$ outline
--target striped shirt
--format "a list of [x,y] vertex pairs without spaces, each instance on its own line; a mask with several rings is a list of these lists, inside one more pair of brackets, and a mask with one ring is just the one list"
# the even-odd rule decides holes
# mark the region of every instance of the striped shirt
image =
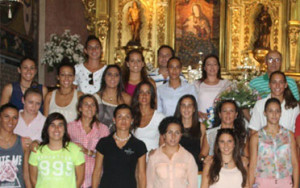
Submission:
[[[271,91],[269,87],[269,78],[267,73],[263,75],[255,78],[250,81],[250,86],[252,89],[256,89],[258,91],[262,98],[264,98],[268,96],[268,93],[269,95]],[[294,79],[287,76],[286,75],[286,79],[289,87],[293,95],[298,102],[299,100],[299,93],[297,85]]]

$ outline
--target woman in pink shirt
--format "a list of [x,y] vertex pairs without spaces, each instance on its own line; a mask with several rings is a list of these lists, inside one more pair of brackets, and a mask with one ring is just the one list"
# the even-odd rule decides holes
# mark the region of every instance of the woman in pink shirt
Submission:
[[84,182],[81,187],[86,188],[91,187],[92,175],[94,167],[95,161],[95,152],[96,154],[95,147],[98,142],[102,137],[106,137],[109,133],[109,131],[106,125],[100,123],[96,116],[98,113],[98,104],[96,99],[93,95],[87,94],[80,97],[78,103],[77,109],[78,113],[78,116],[76,120],[68,124],[68,129],[67,129],[71,139],[71,141],[77,144],[85,155],[85,177]]
[[159,131],[162,136],[164,140],[164,144],[159,148],[150,156],[149,161],[147,167],[147,188],[196,188],[198,185],[198,169],[197,165],[193,156],[179,144],[184,128],[182,123],[177,118],[173,117],[167,117],[161,121],[159,127]]

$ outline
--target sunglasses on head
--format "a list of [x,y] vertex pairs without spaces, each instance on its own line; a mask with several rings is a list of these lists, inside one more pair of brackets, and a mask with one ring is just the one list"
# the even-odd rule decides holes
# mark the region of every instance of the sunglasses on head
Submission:
[[90,73],[88,77],[90,78],[89,83],[91,85],[95,84],[94,83],[93,77],[93,73]]

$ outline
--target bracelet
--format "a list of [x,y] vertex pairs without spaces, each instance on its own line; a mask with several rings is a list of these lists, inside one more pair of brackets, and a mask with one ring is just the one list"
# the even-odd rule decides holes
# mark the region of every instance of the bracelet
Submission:
[[91,156],[90,152],[92,151],[90,150],[88,150],[87,155],[90,156]]

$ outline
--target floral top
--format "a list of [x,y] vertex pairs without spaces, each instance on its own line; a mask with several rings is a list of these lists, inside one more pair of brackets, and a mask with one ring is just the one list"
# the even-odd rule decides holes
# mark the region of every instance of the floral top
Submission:
[[269,136],[263,128],[257,133],[259,134],[258,151],[256,174],[257,177],[266,178],[272,178],[281,179],[292,175],[291,153],[290,134],[288,130],[282,127],[280,127],[279,133],[273,138],[270,134]]

